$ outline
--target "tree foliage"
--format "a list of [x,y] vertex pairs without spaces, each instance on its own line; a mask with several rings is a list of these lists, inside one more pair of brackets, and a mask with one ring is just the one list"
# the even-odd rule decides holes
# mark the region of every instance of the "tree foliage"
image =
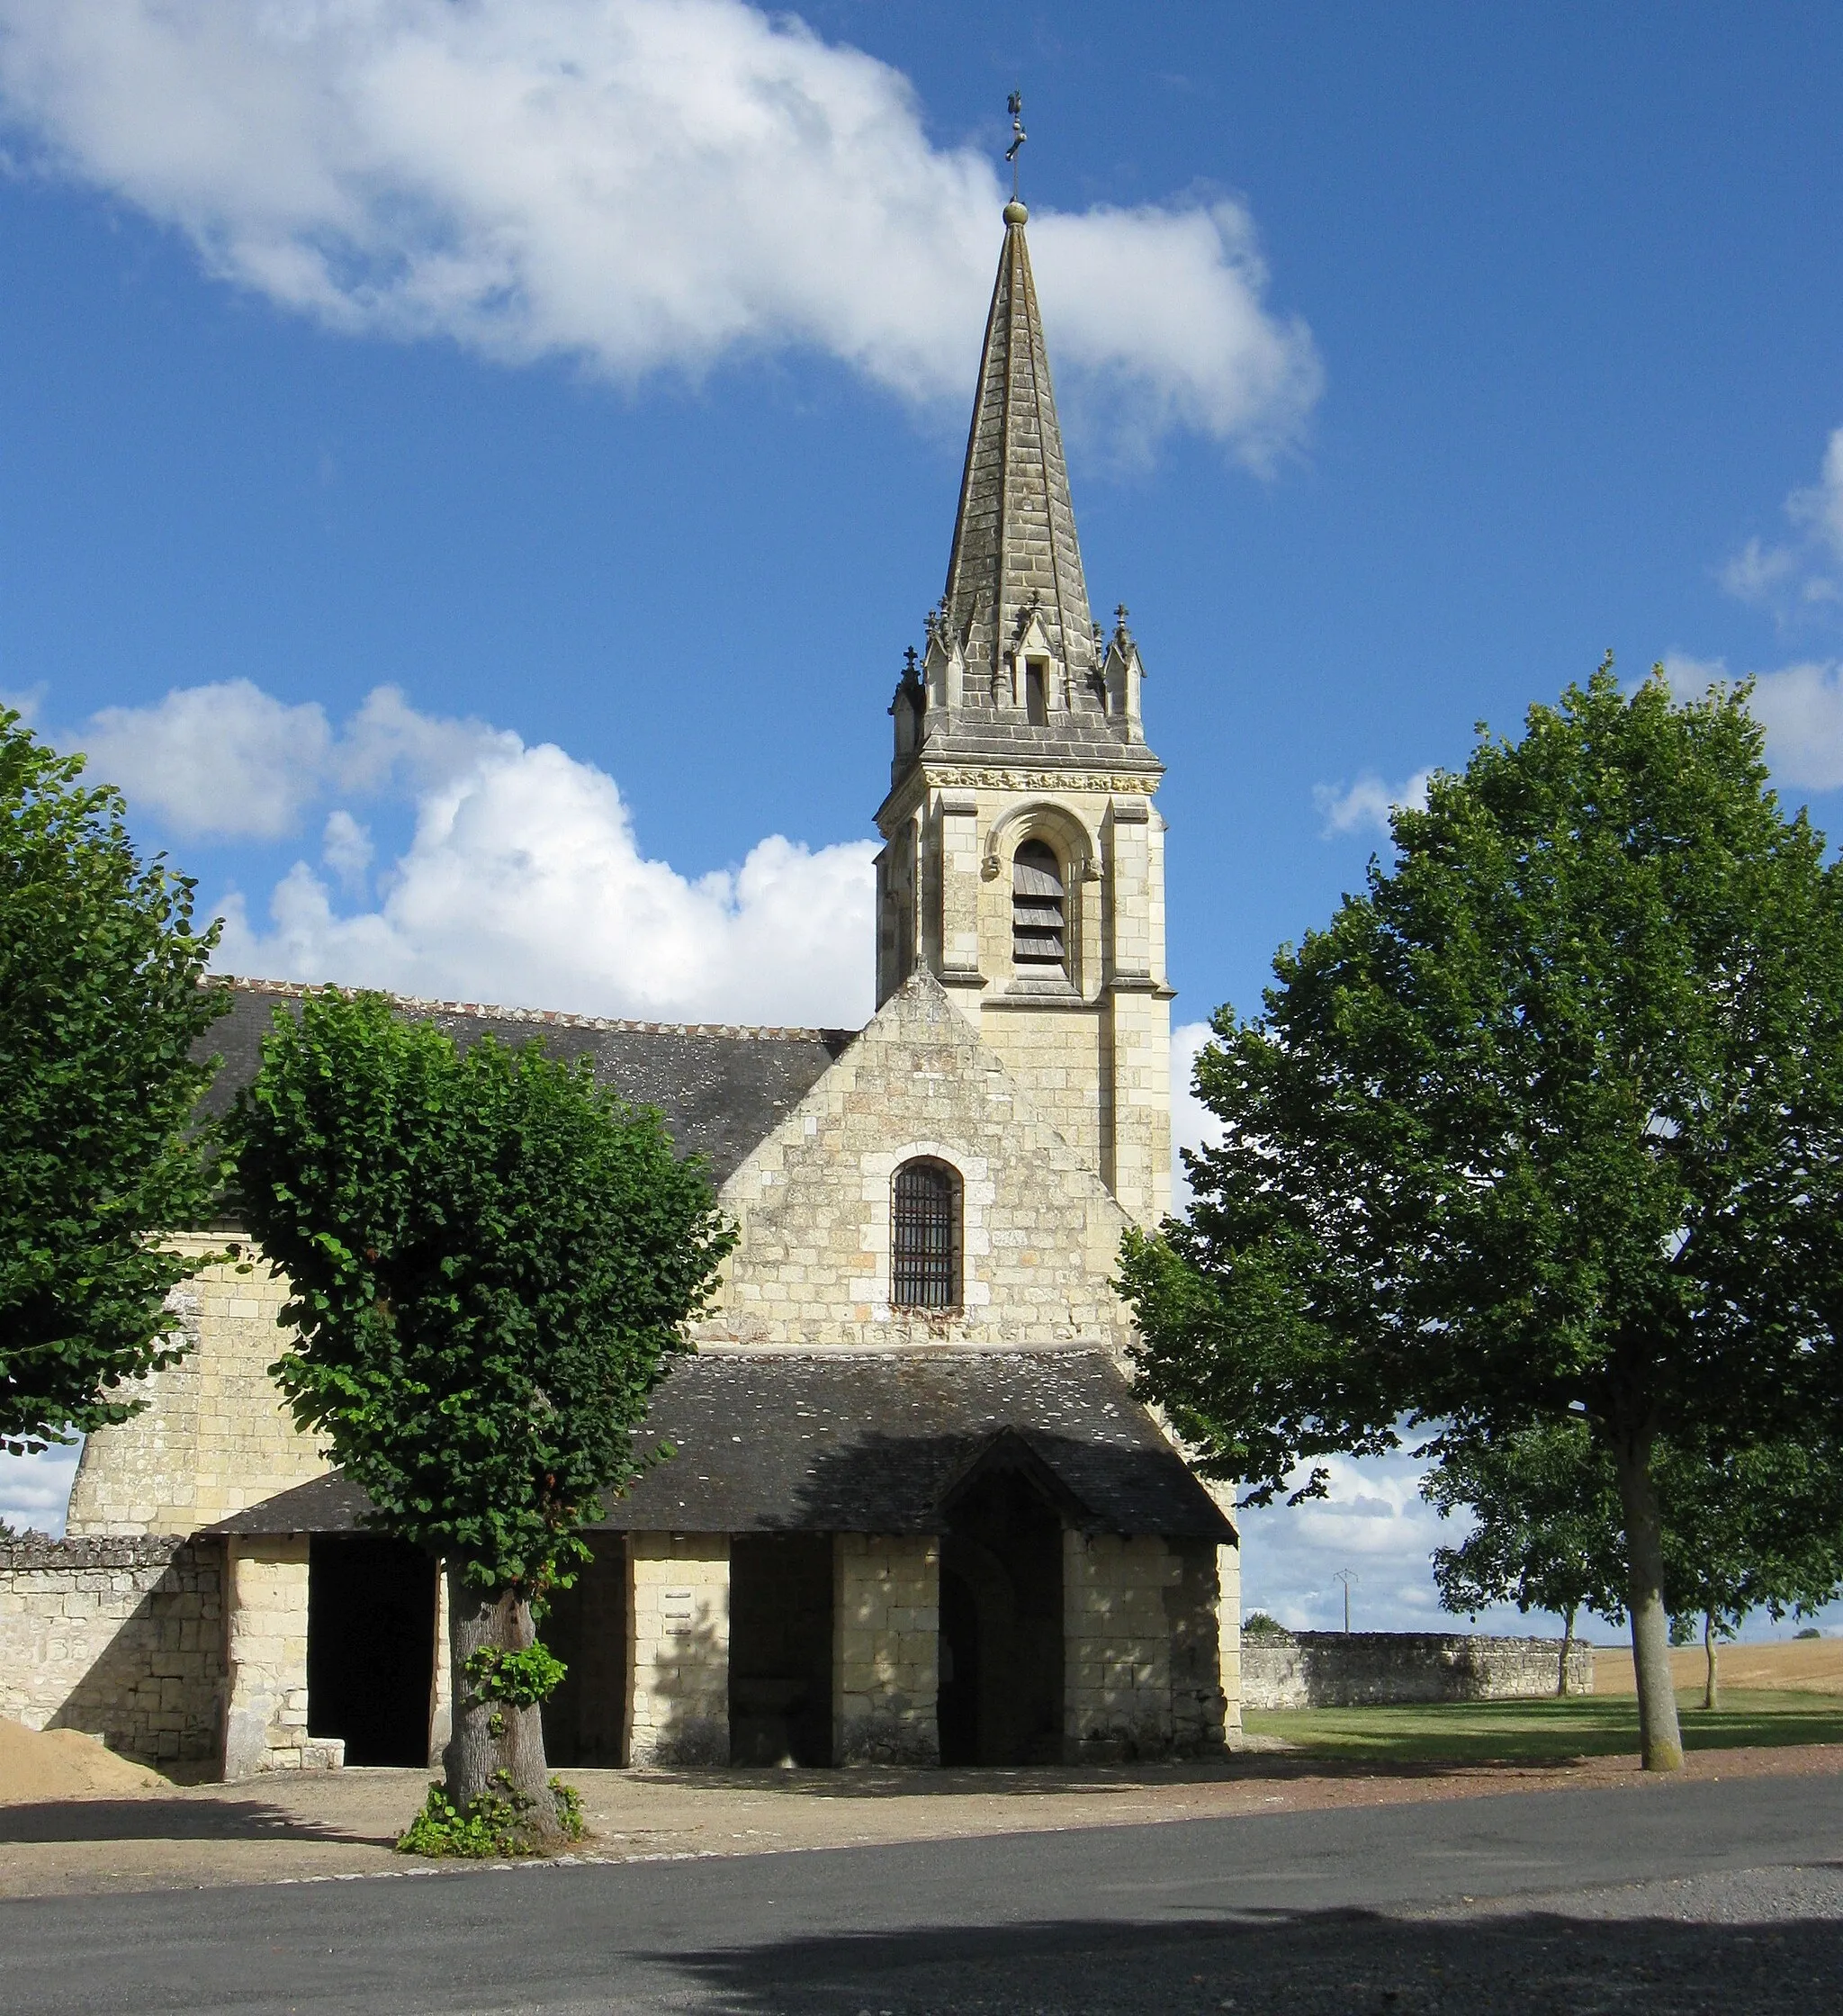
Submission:
[[1646,1763],[1681,1761],[1668,1668],[1654,1451],[1659,1441],[1739,1449],[1790,1435],[1837,1408],[1843,1214],[1843,889],[1806,817],[1781,815],[1743,690],[1676,706],[1660,671],[1628,698],[1606,666],[1555,707],[1533,707],[1520,742],[1481,739],[1463,775],[1435,777],[1425,809],[1395,814],[1395,859],[1297,949],[1282,949],[1260,1019],[1221,1012],[1196,1069],[1199,1095],[1224,1124],[1222,1146],[1192,1157],[1190,1220],[1127,1242],[1122,1274],[1143,1328],[1142,1383],[1203,1452],[1206,1469],[1270,1496],[1315,1455],[1395,1447],[1404,1422],[1470,1444],[1581,1418],[1618,1480]]
[[595,1084],[588,1060],[567,1066],[534,1043],[515,1051],[485,1036],[463,1051],[434,1025],[402,1020],[382,995],[310,994],[297,1021],[282,1012],[231,1124],[246,1221],[292,1288],[284,1317],[298,1335],[272,1371],[302,1429],[325,1438],[343,1471],[370,1496],[378,1525],[450,1563],[454,1660],[461,1696],[448,1789],[464,1808],[498,1778],[540,1804],[548,1796],[535,1705],[471,1678],[532,1665],[532,1606],[583,1552],[577,1530],[635,1471],[630,1435],[729,1244],[699,1163],[678,1160],[656,1113],[630,1110]]
[[1446,1516],[1470,1509],[1477,1523],[1458,1546],[1435,1548],[1432,1566],[1444,1608],[1473,1614],[1498,1603],[1559,1615],[1564,1619],[1564,1648],[1557,1690],[1566,1692],[1566,1660],[1578,1613],[1587,1608],[1616,1624],[1624,1616],[1623,1536],[1615,1481],[1585,1421],[1574,1419],[1524,1428],[1495,1443],[1450,1444],[1423,1482],[1422,1495]]
[[156,1236],[207,1222],[220,1183],[220,1162],[187,1128],[212,1067],[193,1055],[228,997],[201,984],[219,927],[193,930],[193,883],[135,851],[119,791],[82,782],[83,757],[60,756],[35,738],[13,712],[0,712],[0,1446],[20,1454],[126,1418],[144,1403],[126,1385],[182,1354],[168,1294],[206,1263],[165,1247]]

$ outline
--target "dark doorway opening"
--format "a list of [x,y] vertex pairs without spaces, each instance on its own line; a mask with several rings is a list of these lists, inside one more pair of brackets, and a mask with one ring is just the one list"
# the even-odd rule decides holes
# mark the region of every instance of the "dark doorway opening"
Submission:
[[307,1664],[309,1734],[344,1740],[348,1765],[427,1766],[436,1646],[436,1563],[406,1542],[376,1535],[313,1535],[310,1551]]
[[546,1613],[538,1624],[538,1637],[568,1667],[566,1676],[543,1706],[543,1723],[547,1761],[567,1768],[616,1768],[625,1762],[625,1714],[628,1693],[628,1574],[625,1537],[616,1534],[597,1533],[586,1535],[593,1558],[580,1564],[571,1588],[553,1591]]
[[833,1544],[830,1534],[735,1534],[731,1544],[730,1724],[733,1764],[828,1767],[832,1761]]
[[942,1764],[1016,1765],[1058,1761],[1062,1754],[1064,1674],[1063,1520],[1025,1466],[1000,1460],[980,1474],[953,1499],[941,1549],[939,1733]]

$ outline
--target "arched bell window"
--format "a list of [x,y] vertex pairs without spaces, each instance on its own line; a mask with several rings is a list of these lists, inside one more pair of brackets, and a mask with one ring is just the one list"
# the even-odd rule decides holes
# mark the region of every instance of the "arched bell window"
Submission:
[[954,1169],[934,1159],[915,1159],[897,1169],[893,1186],[891,1298],[893,1307],[922,1311],[948,1312],[960,1307],[960,1184]]
[[1013,858],[1013,962],[1020,969],[1066,971],[1065,888],[1061,866],[1054,850],[1042,841],[1028,840],[1019,845]]

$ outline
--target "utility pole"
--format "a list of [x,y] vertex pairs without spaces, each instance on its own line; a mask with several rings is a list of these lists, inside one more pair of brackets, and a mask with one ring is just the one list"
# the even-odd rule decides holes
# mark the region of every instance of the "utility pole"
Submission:
[[1360,1578],[1354,1570],[1346,1568],[1336,1571],[1332,1578],[1343,1585],[1344,1632],[1347,1635],[1351,1630],[1350,1591],[1353,1583],[1359,1581]]

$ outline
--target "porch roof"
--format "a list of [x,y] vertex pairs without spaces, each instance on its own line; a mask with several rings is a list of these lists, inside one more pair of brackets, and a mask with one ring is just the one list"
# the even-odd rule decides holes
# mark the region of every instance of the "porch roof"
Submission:
[[[634,1444],[643,1455],[667,1443],[677,1454],[651,1465],[625,1494],[609,1501],[589,1529],[650,1532],[842,1531],[883,1534],[939,1533],[956,1485],[1000,1442],[1022,1447],[1055,1482],[1065,1518],[1087,1531],[1233,1542],[1235,1527],[1166,1440],[1105,1352],[1082,1349],[942,1350],[756,1354],[701,1353],[679,1361],[660,1388]],[[221,1521],[211,1532],[248,1534],[355,1530],[369,1508],[362,1491],[332,1472]]]

